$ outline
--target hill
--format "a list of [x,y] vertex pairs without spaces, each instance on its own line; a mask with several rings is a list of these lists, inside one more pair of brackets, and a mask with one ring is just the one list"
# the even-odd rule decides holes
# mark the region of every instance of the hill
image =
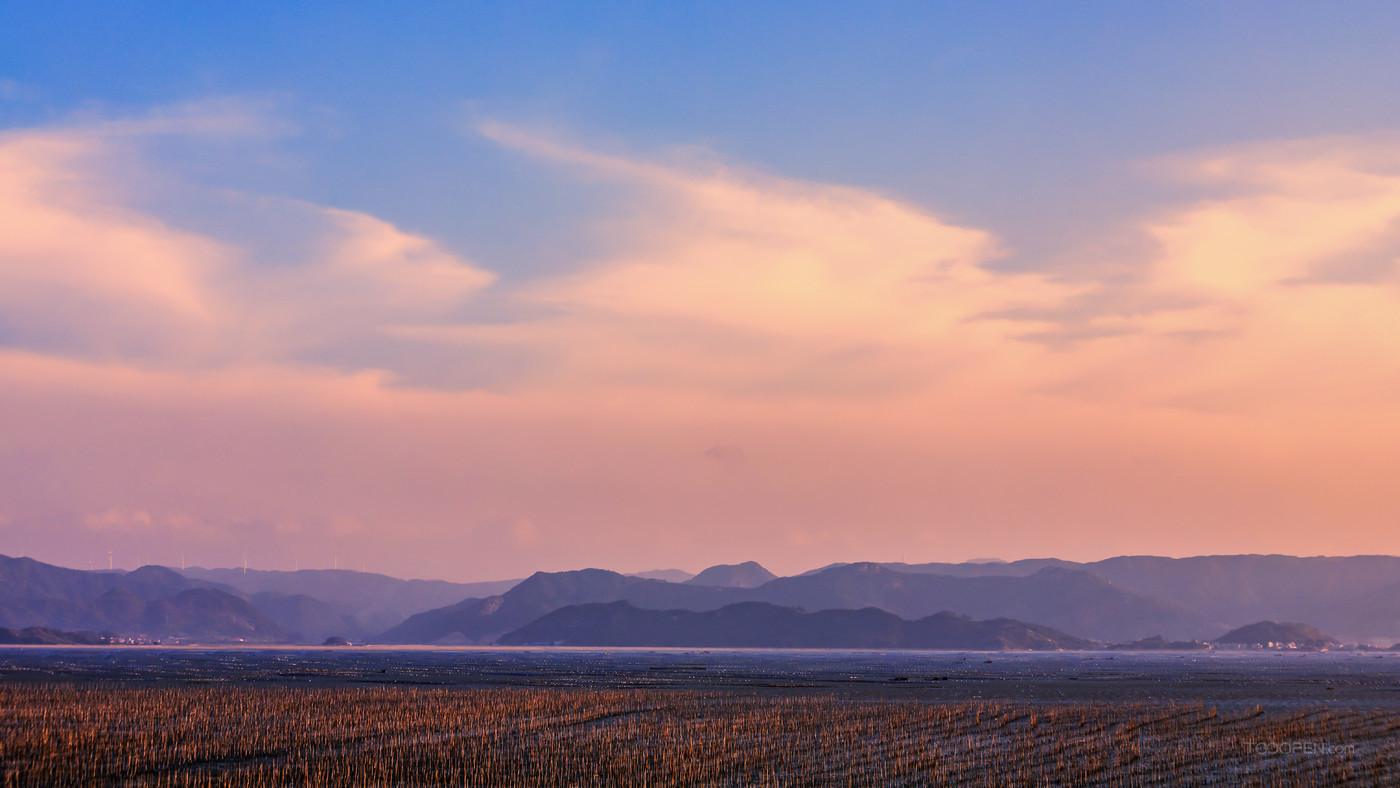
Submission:
[[754,588],[778,577],[756,562],[749,561],[740,564],[728,565],[718,565],[707,568],[694,577],[684,582],[695,585],[704,585],[720,587]]
[[196,588],[183,591],[171,597],[150,603],[142,613],[142,631],[156,637],[170,637],[203,641],[291,642],[299,638],[297,634],[279,626],[246,600],[216,589]]
[[1340,645],[1336,639],[1308,624],[1270,621],[1260,621],[1231,631],[1214,640],[1220,644],[1250,647],[1267,647],[1285,645],[1295,646],[1299,648],[1314,649],[1328,648]]
[[643,610],[625,601],[566,606],[500,638],[500,643],[515,645],[541,643],[576,646],[729,647],[776,648],[867,648],[984,650],[1027,649],[1044,650],[1084,648],[1093,644],[1050,628],[1007,619],[979,621],[945,612],[911,622],[879,609],[805,611],[758,602],[731,604],[712,611]]

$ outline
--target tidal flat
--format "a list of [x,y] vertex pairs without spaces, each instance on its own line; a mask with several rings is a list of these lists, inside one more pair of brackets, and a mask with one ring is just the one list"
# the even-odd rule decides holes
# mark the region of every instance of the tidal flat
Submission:
[[1290,785],[1393,784],[1400,779],[1400,661],[1389,654],[1237,654],[823,652],[521,649],[34,649],[0,649],[0,762],[4,785],[595,785]]

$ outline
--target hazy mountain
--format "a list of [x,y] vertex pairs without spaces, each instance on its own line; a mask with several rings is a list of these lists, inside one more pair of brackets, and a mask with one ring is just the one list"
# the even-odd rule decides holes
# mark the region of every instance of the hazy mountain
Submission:
[[1294,644],[1303,648],[1324,648],[1340,645],[1337,639],[1308,624],[1270,621],[1261,621],[1232,630],[1216,639],[1215,643],[1248,646],[1266,646],[1271,643],[1284,644]]
[[465,598],[499,595],[517,584],[518,580],[495,581],[476,583],[455,583],[437,580],[404,580],[379,574],[347,570],[311,570],[289,571],[229,569],[208,569],[195,567],[184,570],[185,577],[217,582],[251,595],[269,592],[290,596],[305,595],[328,603],[344,614],[353,616],[371,631],[379,631],[397,625],[412,614],[454,603]]
[[1382,641],[1400,641],[1400,582],[1345,598],[1329,600],[1315,607],[1307,614],[1295,617],[1319,622],[1328,630],[1337,634],[1348,642],[1364,643]]
[[626,600],[643,609],[705,611],[744,601],[757,601],[814,611],[877,607],[909,619],[947,610],[980,618],[1008,617],[1050,626],[1107,641],[1125,641],[1162,633],[1178,639],[1199,636],[1206,627],[1202,618],[1172,603],[1132,594],[1087,573],[1050,568],[1029,577],[949,577],[895,572],[873,564],[855,564],[826,570],[820,574],[776,579],[751,589],[665,583],[595,569],[557,573],[538,573],[499,597],[473,599],[411,617],[403,624],[375,638],[379,642],[430,643],[447,638],[468,642],[487,643],[548,613],[569,605]]
[[0,626],[12,628],[45,627],[62,630],[135,632],[140,626],[147,604],[194,587],[216,587],[211,583],[190,580],[162,567],[147,566],[130,572],[92,572],[58,567],[29,559],[0,556]]
[[[1321,605],[1376,591],[1387,585],[1400,583],[1400,558],[1384,556],[1327,557],[1298,557],[1275,555],[1239,555],[1178,558],[1139,556],[1112,558],[1084,565],[1085,569],[1129,590],[1169,598],[1230,626],[1263,619],[1301,620]],[[1329,622],[1318,622],[1330,628]]]
[[206,641],[290,642],[296,639],[296,634],[276,624],[247,600],[219,590],[206,588],[194,588],[180,592],[169,598],[155,601],[147,605],[142,615],[142,631],[155,637],[178,637]]
[[231,590],[225,586],[211,582],[193,582],[173,570],[159,566],[144,566],[118,576],[115,587],[129,592],[138,598],[149,601],[167,597],[193,587],[211,587],[226,591]]
[[398,625],[371,638],[372,642],[387,644],[431,644],[436,643],[491,644],[501,631],[500,627],[507,627],[514,623],[514,617],[499,620],[495,616],[503,601],[503,596],[495,596],[482,599],[470,598],[454,604],[412,615]]
[[[0,557],[0,626],[15,629],[39,627],[62,631],[111,632],[121,635],[140,635],[208,640],[242,639],[260,642],[291,641],[300,626],[327,614],[323,603],[312,600],[291,604],[272,599],[264,600],[295,626],[283,626],[231,588],[205,580],[187,578],[165,567],[147,566],[128,572],[92,572],[58,567],[29,559]],[[302,618],[291,615],[299,605]]]
[[191,581],[170,570],[155,566],[146,566],[130,572],[84,571],[55,566],[31,559],[0,556],[0,600],[48,600],[70,602],[88,602],[115,588],[123,588],[141,600],[148,601],[171,595],[190,587],[216,587],[215,583]]
[[713,609],[729,602],[740,601],[739,590],[671,583],[621,574],[600,568],[553,573],[538,572],[501,595],[482,599],[468,599],[453,605],[411,616],[406,621],[374,638],[377,643],[434,643],[445,639],[475,643],[491,643],[501,635],[562,607],[575,604],[627,600],[647,608]]
[[[739,602],[763,602],[812,611],[877,607],[909,620],[948,610],[980,619],[1010,617],[1109,642],[1128,642],[1161,634],[1167,640],[1209,639],[1241,624],[1261,620],[1310,621],[1348,641],[1391,642],[1400,639],[1400,558],[1381,556],[1336,558],[1245,555],[1184,558],[1129,556],[1082,564],[1049,559],[977,564],[838,564],[795,577],[765,579],[770,573],[753,563],[713,567],[680,583],[599,570],[536,574],[525,580],[475,584],[400,579],[348,570],[260,571],[190,569],[185,575],[153,565],[129,572],[83,571],[53,566],[29,559],[0,556],[0,627],[147,634],[147,607],[193,589],[216,589],[250,604],[266,620],[250,624],[258,637],[281,638],[299,632],[302,642],[319,642],[332,635],[359,639],[381,630],[380,642],[489,642],[563,606],[625,600],[642,609],[708,611]],[[248,630],[241,623],[227,632]]]
[[1209,631],[1209,622],[1194,612],[1170,601],[1134,594],[1085,572],[1048,566],[1029,576],[985,576],[963,577],[897,572],[874,563],[838,566],[815,574],[776,579],[750,592],[752,599],[814,610],[875,606],[907,618],[919,618],[945,609],[977,618],[1007,617],[1047,625],[1082,636],[1111,642],[1133,640],[1157,634],[1179,639],[1218,634],[1219,630]]
[[279,627],[297,634],[297,641],[312,643],[323,642],[326,638],[336,636],[353,640],[363,639],[368,630],[356,617],[342,612],[336,607],[321,600],[303,594],[287,595],[270,592],[262,592],[252,596],[251,601],[258,610]]
[[979,621],[945,612],[910,622],[880,609],[806,611],[759,602],[737,603],[706,612],[640,609],[626,601],[566,606],[500,638],[502,644],[544,643],[577,646],[737,647],[780,648],[884,648],[984,650],[1021,649],[1047,650],[1084,648],[1093,644],[1050,628],[1007,619]]
[[141,626],[142,618],[148,603],[127,588],[119,586],[108,591],[90,603],[89,608],[99,615],[103,624],[102,628],[121,633],[129,633],[138,630]]
[[1400,558],[1389,556],[1299,557],[1276,555],[1225,555],[1172,558],[1149,556],[1122,556],[1084,564],[1052,559],[1032,559],[1000,564],[880,564],[895,571],[964,576],[1027,576],[1049,566],[1083,570],[1104,579],[1125,590],[1173,601],[1202,615],[1216,631],[1263,619],[1310,619],[1350,640],[1400,639]]
[[119,582],[120,575],[68,569],[47,564],[28,558],[14,558],[0,555],[0,600],[43,599],[78,601],[93,599],[110,589]]
[[686,582],[690,584],[721,587],[754,588],[778,577],[756,562],[749,561],[740,564],[728,565],[718,565],[707,568]]
[[838,562],[807,571],[798,576],[819,574],[828,570],[857,564],[874,563],[894,571],[918,574],[935,574],[960,577],[994,576],[1026,576],[1048,567],[1082,568],[1083,564],[1057,559],[1025,559],[1011,562],[1001,561],[973,561],[957,563],[931,563],[909,564],[901,562]]
[[47,627],[62,630],[82,630],[95,631],[108,628],[106,619],[90,607],[88,603],[57,599],[0,597],[0,626],[14,629],[34,627]]
[[639,572],[627,573],[631,576],[648,579],[660,580],[675,583],[683,583],[694,577],[694,574],[681,569],[657,569],[643,572]]

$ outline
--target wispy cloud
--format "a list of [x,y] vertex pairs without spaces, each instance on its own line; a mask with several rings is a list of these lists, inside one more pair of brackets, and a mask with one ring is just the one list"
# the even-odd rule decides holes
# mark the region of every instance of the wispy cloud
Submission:
[[366,214],[267,197],[227,198],[217,204],[247,217],[232,225],[255,236],[259,221],[276,214],[282,249],[251,247],[246,236],[215,237],[183,229],[140,208],[121,183],[120,174],[142,166],[142,154],[121,142],[130,138],[157,135],[259,135],[281,126],[243,102],[210,102],[137,117],[0,135],[0,317],[13,345],[62,355],[207,364],[271,362],[308,348],[331,346],[406,319],[429,319],[456,306],[495,278],[427,240]]
[[1029,349],[1008,346],[1008,337],[1036,323],[1023,315],[1014,325],[993,315],[1056,305],[1076,290],[1035,275],[992,273],[982,265],[1000,254],[996,239],[986,231],[953,225],[914,207],[871,191],[778,178],[718,164],[669,164],[605,155],[514,127],[488,123],[482,133],[518,151],[623,182],[643,195],[633,213],[610,224],[611,250],[606,258],[589,261],[573,274],[531,282],[512,293],[518,302],[552,310],[552,316],[509,327],[469,326],[433,335],[468,342],[526,342],[564,349],[580,346],[588,352],[557,353],[561,368],[549,370],[553,381],[581,380],[595,386],[625,381],[759,393],[762,389],[813,396],[887,386],[880,377],[901,388],[918,383],[899,369],[913,362],[913,376],[939,376],[997,345],[1013,356]]

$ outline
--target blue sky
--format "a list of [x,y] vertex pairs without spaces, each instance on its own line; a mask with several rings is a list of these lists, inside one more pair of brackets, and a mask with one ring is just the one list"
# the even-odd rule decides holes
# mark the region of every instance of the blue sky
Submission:
[[0,118],[9,127],[51,122],[75,112],[127,112],[215,96],[253,96],[269,101],[302,130],[261,167],[242,158],[207,177],[383,216],[489,260],[500,270],[534,271],[578,237],[557,234],[582,209],[569,185],[464,132],[469,120],[480,116],[533,124],[631,152],[700,145],[723,158],[792,177],[871,187],[1001,232],[1026,264],[1084,242],[1107,217],[1149,210],[1160,186],[1140,177],[1133,166],[1156,156],[1251,140],[1363,132],[1392,127],[1400,118],[1393,95],[1400,72],[1400,49],[1391,45],[1400,10],[1387,3],[1163,3],[1008,3],[415,3],[252,3],[223,6],[170,3],[35,3],[8,7],[0,33],[0,77],[12,81]]

